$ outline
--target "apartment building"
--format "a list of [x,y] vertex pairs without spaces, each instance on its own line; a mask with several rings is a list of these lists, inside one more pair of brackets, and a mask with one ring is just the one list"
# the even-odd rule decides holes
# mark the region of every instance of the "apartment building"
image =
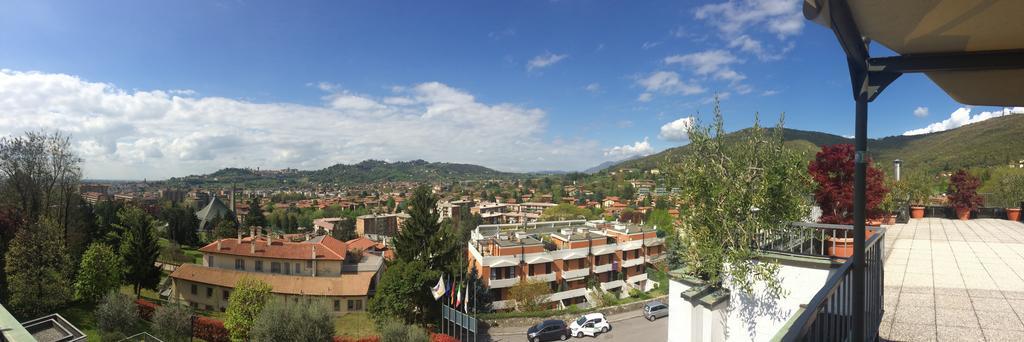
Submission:
[[367,234],[381,236],[396,236],[401,229],[401,226],[406,219],[410,218],[409,214],[401,213],[395,214],[385,214],[381,215],[375,214],[361,215],[356,218],[356,231],[358,235],[363,236]]
[[538,222],[525,224],[481,225],[476,228],[467,247],[471,268],[476,268],[491,292],[494,310],[511,310],[515,304],[509,298],[509,289],[518,283],[527,280],[547,282],[553,291],[548,300],[554,309],[587,302],[587,296],[593,289],[586,288],[590,279],[602,290],[623,293],[632,288],[648,290],[646,268],[648,264],[661,260],[664,252],[663,239],[657,237],[653,228],[598,221],[570,220],[572,221]]
[[347,244],[328,236],[320,236],[299,242],[291,242],[272,235],[261,235],[260,230],[255,230],[247,237],[220,239],[199,249],[203,254],[203,265],[183,264],[171,274],[171,290],[170,299],[183,301],[195,309],[210,311],[225,311],[234,285],[242,278],[258,279],[271,285],[274,297],[279,300],[306,301],[318,300],[324,302],[332,313],[337,316],[365,310],[368,298],[374,291],[384,264],[383,256],[357,251],[350,252]]

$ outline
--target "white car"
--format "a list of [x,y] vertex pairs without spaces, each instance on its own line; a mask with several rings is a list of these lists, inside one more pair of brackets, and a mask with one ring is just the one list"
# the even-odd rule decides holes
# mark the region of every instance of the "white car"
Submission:
[[600,333],[604,333],[612,329],[610,324],[602,313],[592,313],[580,317],[569,326],[571,334],[576,337],[591,336],[596,336]]

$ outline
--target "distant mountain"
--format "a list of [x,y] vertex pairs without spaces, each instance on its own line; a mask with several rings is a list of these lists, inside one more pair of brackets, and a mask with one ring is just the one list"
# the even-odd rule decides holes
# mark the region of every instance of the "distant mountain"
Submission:
[[636,156],[632,156],[625,159],[611,161],[607,161],[593,167],[584,170],[581,172],[588,174],[592,174],[597,173],[606,169],[609,167],[622,163],[626,161],[637,159],[643,157],[638,155]]
[[237,168],[226,168],[207,175],[196,175],[168,179],[168,183],[193,186],[219,184],[224,185],[233,183],[242,186],[262,186],[267,187],[311,183],[355,185],[387,181],[417,181],[426,182],[501,179],[508,179],[525,177],[529,174],[522,174],[502,172],[481,166],[469,164],[431,162],[420,160],[397,162],[389,162],[377,160],[366,160],[356,164],[338,164],[319,170],[305,170],[265,171]]
[[[1007,115],[941,132],[911,136],[894,136],[877,139],[869,139],[868,146],[870,154],[877,164],[891,165],[893,159],[903,159],[905,168],[921,167],[930,171],[951,170],[959,168],[984,167],[1009,164],[1013,161],[1024,159],[1024,115]],[[821,146],[854,142],[852,139],[832,134],[783,128],[783,136],[786,145],[803,153],[807,161],[812,159]],[[686,145],[667,149],[649,156],[619,163],[609,168],[614,170],[627,168],[648,169],[656,168],[679,160],[690,149]],[[741,136],[750,132],[749,128],[730,133],[727,139]]]

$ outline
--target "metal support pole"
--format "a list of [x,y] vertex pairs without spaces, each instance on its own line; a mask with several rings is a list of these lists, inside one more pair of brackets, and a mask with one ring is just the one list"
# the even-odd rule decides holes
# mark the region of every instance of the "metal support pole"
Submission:
[[865,341],[866,326],[865,321],[865,296],[866,292],[865,273],[865,237],[866,203],[867,140],[868,93],[861,91],[856,98],[855,158],[854,207],[854,231],[853,296],[852,300],[853,312],[852,341]]

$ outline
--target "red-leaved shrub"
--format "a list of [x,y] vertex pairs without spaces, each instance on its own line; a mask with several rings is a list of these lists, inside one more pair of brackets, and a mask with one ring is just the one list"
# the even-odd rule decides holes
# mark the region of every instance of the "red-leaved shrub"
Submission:
[[193,333],[194,337],[202,339],[209,342],[230,342],[230,336],[222,321],[207,317],[201,316],[197,316],[193,325]]
[[[843,224],[853,224],[853,209],[855,165],[855,150],[852,144],[839,144],[823,147],[809,164],[808,171],[817,185],[814,192],[814,197],[822,212],[820,219],[820,223]],[[884,175],[881,170],[873,166],[871,158],[867,158],[866,191],[866,212],[868,218],[879,218],[883,214],[878,208],[889,191],[884,184]]]
[[450,335],[437,333],[431,333],[430,337],[430,341],[433,342],[457,342],[458,340]]
[[974,210],[983,204],[983,198],[976,192],[981,183],[978,178],[971,175],[961,168],[950,176],[949,187],[947,191],[949,200],[953,207],[959,209],[965,209]]
[[143,299],[137,299],[136,301],[138,312],[139,317],[147,321],[151,321],[154,312],[157,306],[156,304]]
[[379,342],[379,337],[375,336],[362,337],[358,338],[343,336],[333,336],[333,342]]

